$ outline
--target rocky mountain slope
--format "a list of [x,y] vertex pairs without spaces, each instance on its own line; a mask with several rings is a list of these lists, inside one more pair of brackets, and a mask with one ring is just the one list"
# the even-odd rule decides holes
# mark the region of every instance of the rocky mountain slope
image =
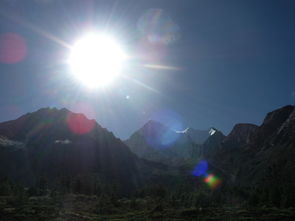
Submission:
[[[289,105],[268,113],[263,122],[260,126],[245,124],[239,124],[234,127],[232,131],[220,144],[216,145],[216,151],[207,158],[208,162],[215,167],[223,171],[225,175],[225,181],[231,186],[235,186],[241,188],[254,188],[258,191],[266,193],[278,198],[274,201],[289,204],[295,200],[295,194],[293,190],[295,187],[295,180],[291,175],[295,168],[295,106]],[[280,198],[284,195],[284,199]]]
[[29,113],[15,120],[0,123],[0,176],[9,178],[27,185],[33,185],[41,177],[47,180],[48,185],[53,186],[65,179],[86,179],[85,175],[91,182],[97,179],[109,184],[118,184],[123,191],[128,191],[140,184],[142,171],[139,172],[144,166],[122,141],[117,138],[110,132],[103,128],[93,120],[89,120],[83,115],[70,112],[66,109],[44,108],[32,113]]
[[[148,123],[143,128],[132,135],[126,142],[130,149],[140,157],[155,161],[172,164],[176,162],[180,162],[184,164],[192,165],[191,162],[208,162],[208,170],[217,174],[222,178],[224,187],[231,188],[240,188],[249,193],[255,192],[261,192],[271,198],[275,197],[284,199],[270,199],[291,206],[290,202],[295,201],[295,194],[293,190],[295,187],[295,180],[292,175],[295,168],[295,106],[288,105],[267,114],[263,122],[260,126],[245,123],[235,125],[227,137],[215,128],[210,129],[208,138],[201,144],[196,144],[192,138],[184,133],[180,133],[173,143],[167,146],[161,147],[156,146],[148,141],[150,137],[144,130],[153,131],[153,137],[155,137],[160,141],[168,129],[164,126],[158,123]],[[157,130],[154,128],[162,128]],[[174,132],[169,131],[170,134]]]

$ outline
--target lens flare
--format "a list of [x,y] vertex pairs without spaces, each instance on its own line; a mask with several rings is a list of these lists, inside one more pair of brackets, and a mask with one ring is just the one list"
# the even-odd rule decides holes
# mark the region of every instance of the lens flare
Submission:
[[87,119],[83,114],[77,114],[71,113],[67,116],[66,121],[68,127],[73,133],[78,134],[85,134],[91,132],[92,130],[95,126],[95,122],[96,121]]
[[183,129],[183,127],[180,115],[175,112],[171,110],[162,110],[152,114],[150,118],[150,123],[145,126],[144,129],[144,136],[148,144],[155,148],[167,148],[171,146],[177,141],[180,136],[180,134],[175,132]]
[[178,134],[174,132],[168,127],[166,125],[162,125],[161,123],[153,121],[151,121],[145,125],[143,129],[143,134],[146,141],[149,145],[156,149],[167,148],[171,146],[177,139]]
[[144,67],[152,69],[161,70],[165,70],[178,71],[182,69],[178,67],[176,67],[163,65],[151,64],[145,64]]
[[221,180],[219,178],[212,174],[210,174],[204,178],[204,182],[208,184],[208,185],[211,189],[215,189],[221,184]]
[[214,189],[216,189],[221,183],[221,179],[218,178],[218,177],[211,173],[208,173],[208,162],[205,160],[203,160],[199,162],[193,170],[192,173],[192,175],[199,177],[202,177],[202,181],[207,184],[209,188]]
[[13,64],[17,63],[21,61],[26,57],[27,53],[27,46],[25,41],[24,38],[19,35],[15,33],[5,33],[0,35],[0,62],[2,62],[8,64]]
[[178,25],[174,23],[172,19],[161,9],[149,9],[141,16],[137,24],[138,29],[143,36],[151,43],[156,44],[165,44],[165,45],[173,43],[179,39],[180,35],[180,30]]
[[193,175],[196,176],[207,176],[208,165],[207,161],[203,160],[199,162],[192,172]]

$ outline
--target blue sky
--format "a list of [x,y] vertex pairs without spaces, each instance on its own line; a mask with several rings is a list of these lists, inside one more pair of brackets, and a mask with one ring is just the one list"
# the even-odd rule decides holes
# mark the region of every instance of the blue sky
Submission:
[[[282,106],[295,103],[295,53],[295,2],[291,0],[276,1],[266,0],[206,0],[200,1],[196,0],[174,1],[170,0],[150,1],[129,0],[113,1],[39,0],[25,1],[17,0],[7,1],[3,0],[0,4],[0,37],[10,32],[19,35],[26,46],[26,53],[20,61],[12,63],[0,62],[0,121],[13,119],[25,113],[34,111],[42,107],[66,107],[75,111],[82,111],[121,138],[125,139],[151,118],[166,120],[180,129],[191,127],[198,129],[206,129],[213,126],[228,134],[234,124],[244,122],[260,124],[266,113]],[[119,39],[132,57],[128,62],[124,75],[106,90],[90,91],[74,81],[65,62],[69,49],[63,46],[61,42],[72,43],[90,28],[99,31],[107,30]],[[146,37],[150,34],[158,36],[161,42],[154,43]],[[169,67],[168,69],[148,68],[146,64]],[[0,41],[0,51],[4,47]]]

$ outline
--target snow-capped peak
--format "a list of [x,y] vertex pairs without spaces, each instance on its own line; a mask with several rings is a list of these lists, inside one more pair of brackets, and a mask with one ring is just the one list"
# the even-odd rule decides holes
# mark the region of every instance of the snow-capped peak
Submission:
[[209,130],[209,135],[211,136],[215,134],[216,133],[216,129],[212,128]]
[[183,134],[188,132],[190,129],[191,128],[187,128],[184,130],[180,131],[176,131],[176,133],[183,133]]

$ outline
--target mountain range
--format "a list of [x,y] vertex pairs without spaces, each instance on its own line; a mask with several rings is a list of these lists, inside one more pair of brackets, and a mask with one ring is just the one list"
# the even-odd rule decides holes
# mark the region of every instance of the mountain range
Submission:
[[149,121],[140,129],[131,135],[131,137],[124,142],[129,147],[131,151],[135,153],[138,157],[153,161],[160,162],[169,165],[173,165],[177,164],[184,163],[188,160],[193,159],[198,157],[200,150],[201,145],[206,141],[209,136],[209,131],[203,130],[197,130],[189,128],[183,131],[174,131],[165,125],[158,122],[153,121]]
[[262,124],[258,126],[245,123],[236,124],[230,133],[226,136],[216,128],[211,128],[207,130],[197,130],[190,128],[183,131],[173,131],[167,126],[155,121],[149,121],[140,129],[132,134],[130,138],[123,142],[106,129],[100,126],[96,121],[88,119],[82,114],[74,113],[66,109],[44,108],[32,113],[28,113],[14,120],[0,123],[0,177],[6,177],[27,186],[33,185],[41,178],[46,179],[49,188],[53,188],[62,182],[82,180],[90,183],[100,182],[109,185],[114,184],[120,192],[129,193],[143,186],[155,173],[162,174],[184,165],[188,165],[187,175],[199,161],[206,161],[208,165],[208,171],[215,171],[223,180],[222,186],[269,191],[275,191],[275,195],[284,195],[286,203],[295,201],[294,191],[289,191],[295,188],[295,180],[292,175],[295,168],[295,106],[288,105],[267,114]]

